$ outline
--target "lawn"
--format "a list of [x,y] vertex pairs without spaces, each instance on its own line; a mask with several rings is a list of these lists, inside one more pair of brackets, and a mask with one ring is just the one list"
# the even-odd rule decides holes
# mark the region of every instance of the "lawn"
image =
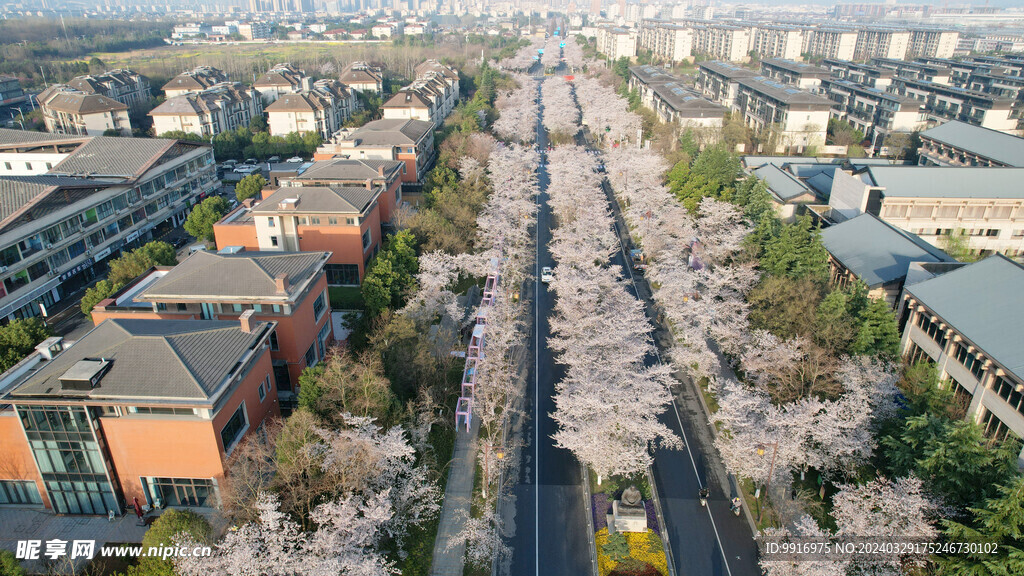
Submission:
[[328,288],[331,307],[336,310],[364,310],[364,304],[360,287],[354,286],[332,286]]

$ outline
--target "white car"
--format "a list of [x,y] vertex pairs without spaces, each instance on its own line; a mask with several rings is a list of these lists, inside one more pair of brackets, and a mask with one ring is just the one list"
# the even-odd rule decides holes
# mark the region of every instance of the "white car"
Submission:
[[541,271],[541,281],[546,284],[552,282],[554,278],[553,270],[549,267],[543,267]]
[[233,171],[234,173],[251,174],[262,170],[259,166],[245,164],[247,165],[237,166]]
[[294,157],[289,158],[285,161],[288,163],[301,163],[305,160],[301,157],[296,156]]

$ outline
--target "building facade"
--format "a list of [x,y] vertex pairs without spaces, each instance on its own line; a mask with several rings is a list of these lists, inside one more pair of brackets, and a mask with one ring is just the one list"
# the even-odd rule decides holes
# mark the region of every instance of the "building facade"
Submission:
[[343,124],[350,118],[356,106],[355,95],[339,81],[331,79],[323,79],[315,82],[310,89],[291,94],[282,95],[266,108],[269,130],[272,135],[284,135],[294,132],[301,134],[313,132],[320,134],[325,140],[342,128]]
[[65,85],[53,85],[39,94],[37,98],[47,130],[52,133],[89,136],[100,136],[109,130],[123,136],[131,136],[132,130],[127,105],[100,94],[87,94]]
[[1024,138],[954,120],[945,123],[920,133],[921,146],[918,150],[919,164],[923,166],[971,166],[994,167],[1024,167]]
[[334,158],[341,158],[359,160],[397,160],[406,164],[406,170],[402,181],[411,183],[422,182],[436,158],[433,123],[419,120],[383,119],[369,122],[360,128],[347,128],[336,133],[330,142],[326,142],[318,148],[314,156],[314,160],[326,160]]
[[235,82],[217,84],[198,92],[191,92],[169,98],[149,113],[153,120],[153,129],[155,134],[160,135],[168,132],[181,131],[207,137],[249,125],[253,118],[263,114],[263,104],[258,92],[239,83]]
[[269,105],[278,99],[282,94],[293,94],[312,88],[312,78],[307,78],[304,71],[287,62],[276,65],[255,80],[253,86],[263,98],[264,106]]
[[202,91],[215,85],[225,83],[230,81],[226,73],[216,68],[208,66],[201,66],[177,75],[165,84],[162,89],[168,99],[185,94]]
[[138,109],[148,104],[151,97],[151,88],[148,79],[128,69],[119,69],[106,72],[99,75],[86,75],[73,78],[67,85],[85,94],[100,94],[126,105],[131,109]]

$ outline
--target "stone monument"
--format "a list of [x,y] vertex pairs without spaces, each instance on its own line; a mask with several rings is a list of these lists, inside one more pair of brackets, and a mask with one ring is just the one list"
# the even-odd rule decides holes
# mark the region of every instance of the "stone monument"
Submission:
[[641,493],[635,486],[631,485],[624,490],[620,499],[613,501],[612,510],[613,522],[609,523],[609,532],[647,532],[647,517]]

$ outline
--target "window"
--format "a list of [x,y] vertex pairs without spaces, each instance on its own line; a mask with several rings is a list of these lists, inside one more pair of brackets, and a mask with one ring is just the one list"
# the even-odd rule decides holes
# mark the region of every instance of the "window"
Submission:
[[131,414],[144,414],[167,415],[177,415],[192,416],[197,415],[196,410],[191,408],[150,407],[138,407],[130,406],[127,411]]
[[969,352],[967,346],[958,342],[955,356],[958,361],[976,377],[980,380],[984,372],[983,361],[979,360],[974,352]]
[[337,225],[338,223],[338,218],[336,217],[328,217],[328,224],[331,225]]
[[12,170],[12,166],[10,162],[5,162],[5,169],[9,171]]
[[265,391],[269,392],[271,388],[271,381],[269,373],[265,378],[263,386]]
[[946,331],[940,328],[938,323],[932,322],[929,316],[923,313],[918,315],[918,319],[917,322],[918,326],[942,348],[944,349],[948,340]]
[[245,403],[243,400],[221,431],[221,437],[223,444],[225,453],[230,453],[231,450],[244,433],[248,425],[247,418],[245,411]]
[[9,480],[2,480],[0,483],[0,504],[42,504],[36,483],[33,481]]
[[278,245],[278,238],[275,236],[271,236],[270,239],[271,240],[271,244],[273,247],[277,247]]
[[266,395],[266,391],[262,382],[258,387],[258,394],[260,403],[262,403],[265,399]]
[[313,310],[314,314],[315,322],[319,322],[326,307],[326,290],[322,291],[313,302]]
[[930,218],[933,210],[933,206],[927,205],[922,206],[913,206],[911,210],[911,218]]
[[329,337],[331,324],[327,321],[318,334],[316,343],[318,348],[319,357],[323,359],[326,355],[326,343]]
[[999,219],[1001,220],[1010,218],[1012,207],[1010,206],[997,206],[993,207],[989,216],[990,219]]
[[272,307],[272,311],[275,313],[280,313],[281,311],[281,306],[276,304],[273,304]]
[[177,311],[186,311],[187,309],[187,305],[183,303],[177,303],[176,308],[177,306]]
[[346,224],[350,226],[355,225],[356,225],[357,221],[357,219],[353,217],[349,217],[347,218],[346,219]]
[[315,347],[317,343],[313,343],[309,348],[306,353],[304,358],[306,363],[307,367],[312,367],[316,365],[317,360]]
[[889,205],[891,206],[886,206],[885,215],[886,218],[904,218],[906,217],[909,206],[905,205]]
[[320,217],[310,216],[309,221],[311,225],[319,225],[320,223]]
[[276,226],[275,220],[276,219],[272,217],[268,217],[268,226],[272,228]]
[[973,220],[982,219],[984,216],[986,208],[985,206],[967,206],[964,210],[962,218],[965,220]]
[[362,243],[364,252],[370,247],[371,243],[371,235],[370,230],[366,230],[362,236]]
[[162,507],[177,506],[207,506],[211,496],[214,492],[213,482],[209,479],[165,478],[143,478],[144,489],[155,505],[158,500]]
[[335,285],[354,286],[359,285],[359,272],[357,264],[327,264],[325,267],[326,278],[329,285]]
[[275,331],[271,333],[269,339],[270,349],[273,351],[279,351],[279,342],[278,337]]

